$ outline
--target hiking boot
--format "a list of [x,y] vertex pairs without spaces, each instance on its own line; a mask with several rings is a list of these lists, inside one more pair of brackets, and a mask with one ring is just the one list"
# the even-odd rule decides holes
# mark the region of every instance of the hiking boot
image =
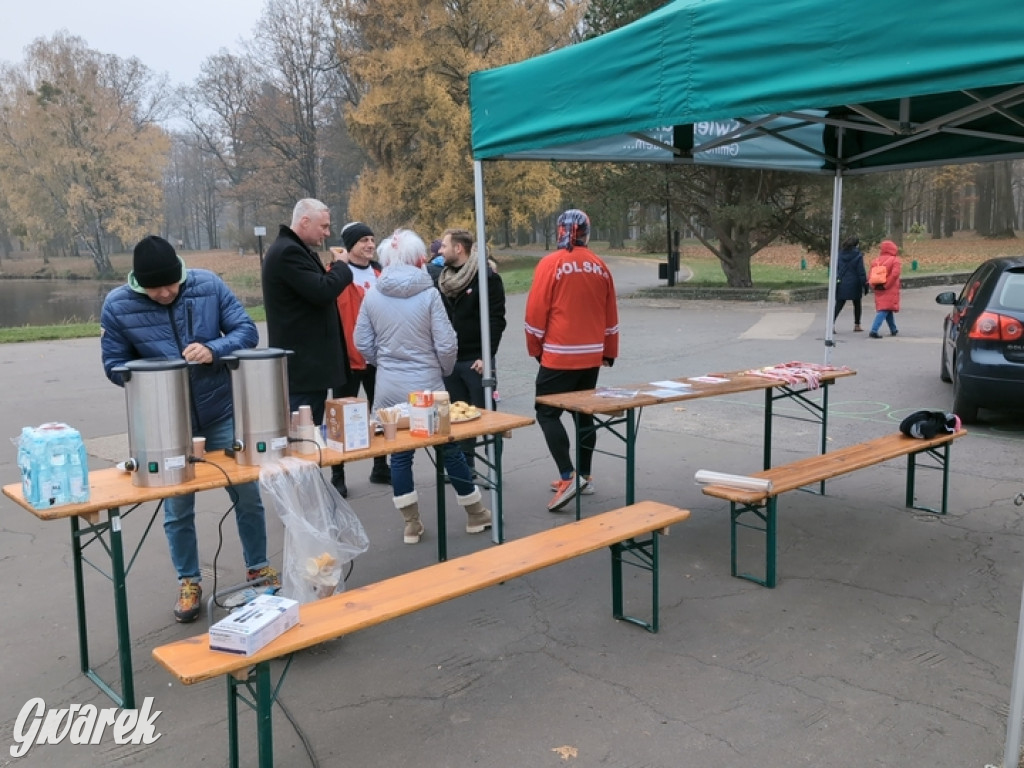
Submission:
[[[548,510],[552,512],[558,511],[576,496],[577,490],[576,477],[575,474],[567,480],[559,480],[553,497],[547,506]],[[580,478],[580,491],[582,492],[588,483],[585,478]]]
[[375,461],[369,477],[369,481],[374,484],[380,484],[391,485],[391,471],[385,460],[378,463]]
[[280,587],[281,584],[279,572],[271,566],[267,565],[257,569],[251,569],[247,570],[246,582],[250,582],[262,579],[266,579],[260,585],[270,587]]
[[180,623],[189,623],[195,621],[199,614],[201,607],[202,591],[201,584],[196,580],[189,578],[184,578],[180,580],[179,591],[179,596],[173,611],[176,621]]
[[[583,476],[583,480],[585,484],[581,487],[580,492],[581,495],[593,495],[597,491],[590,476]],[[552,491],[557,491],[559,486],[562,481],[560,480],[555,480],[550,483],[550,487]]]

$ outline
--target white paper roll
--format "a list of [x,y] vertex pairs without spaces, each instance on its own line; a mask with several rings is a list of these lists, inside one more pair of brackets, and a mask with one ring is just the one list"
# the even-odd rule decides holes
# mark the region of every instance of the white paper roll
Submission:
[[706,470],[698,470],[695,474],[695,482],[702,484],[715,484],[724,485],[745,490],[768,492],[772,491],[772,481],[765,479],[717,472]]

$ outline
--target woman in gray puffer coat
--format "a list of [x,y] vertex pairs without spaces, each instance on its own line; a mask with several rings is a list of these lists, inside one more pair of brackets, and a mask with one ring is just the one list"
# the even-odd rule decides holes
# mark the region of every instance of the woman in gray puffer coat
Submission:
[[[457,338],[447,315],[440,294],[423,266],[427,250],[423,241],[413,231],[400,229],[379,245],[378,256],[383,269],[374,288],[368,291],[360,309],[354,333],[354,343],[367,362],[377,368],[373,410],[408,402],[410,391],[443,389],[443,376],[450,374],[456,362]],[[457,501],[467,512],[467,533],[480,533],[491,527],[491,512],[483,506],[479,489],[472,483],[472,473],[462,452],[454,449],[443,451],[445,468],[457,493]],[[405,519],[404,543],[417,544],[424,530],[420,518],[413,474],[414,450],[392,454],[391,472],[394,503]]]

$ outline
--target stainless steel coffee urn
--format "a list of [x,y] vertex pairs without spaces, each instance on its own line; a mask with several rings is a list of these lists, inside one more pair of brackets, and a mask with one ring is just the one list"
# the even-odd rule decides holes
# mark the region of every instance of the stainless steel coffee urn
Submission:
[[243,466],[260,465],[279,460],[287,455],[289,419],[290,414],[287,375],[287,358],[291,351],[274,348],[240,350],[222,359],[231,371],[235,440],[233,445],[236,461]]
[[127,403],[129,450],[132,457],[125,462],[125,468],[132,471],[132,484],[139,487],[156,487],[174,485],[194,479],[196,466],[188,460],[192,444],[188,369],[185,360],[144,360],[133,361],[112,370],[122,375]]

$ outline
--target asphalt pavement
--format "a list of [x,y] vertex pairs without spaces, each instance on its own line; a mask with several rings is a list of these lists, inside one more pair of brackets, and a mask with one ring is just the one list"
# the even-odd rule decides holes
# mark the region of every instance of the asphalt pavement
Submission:
[[[754,393],[649,408],[641,414],[636,495],[689,508],[693,515],[661,542],[660,633],[612,620],[608,555],[601,551],[300,653],[287,674],[273,718],[277,766],[599,766],[621,768],[754,768],[902,766],[977,768],[1002,763],[1024,568],[1024,525],[1014,497],[1023,490],[1024,418],[992,412],[953,446],[949,514],[944,518],[904,507],[905,461],[877,465],[828,483],[826,497],[794,491],[780,500],[779,585],[773,591],[729,576],[729,505],[702,495],[693,478],[699,468],[740,474],[760,468],[764,396]],[[226,765],[226,686],[222,680],[182,687],[151,659],[152,647],[205,630],[206,620],[179,626],[170,615],[177,589],[158,520],[143,541],[152,509],[136,509],[124,523],[128,548],[138,548],[127,581],[137,698],[154,697],[156,742],[117,746],[109,735],[92,744],[37,744],[22,758],[9,757],[20,712],[36,696],[52,709],[111,703],[79,670],[68,522],[43,522],[3,497],[0,501],[0,579],[6,595],[0,627],[0,766]],[[611,258],[620,298],[622,354],[600,383],[620,386],[797,360],[825,362],[824,302],[785,305],[629,297],[633,290],[658,284],[655,264]],[[828,437],[836,447],[891,432],[914,409],[949,409],[952,390],[938,378],[941,317],[934,287],[905,290],[897,337],[876,340],[852,331],[852,307],[845,308],[828,362],[857,370],[830,390]],[[90,445],[93,469],[108,466],[127,446],[124,394],[101,373],[98,338],[4,346],[0,358],[3,434],[15,439],[23,426],[61,420],[79,429]],[[425,506],[427,533],[419,546],[405,546],[388,488],[368,483],[370,463],[349,465],[349,501],[368,532],[371,549],[355,561],[350,588],[427,565],[437,555],[432,502]],[[516,431],[504,446],[506,535],[513,539],[572,519],[545,510],[555,469],[536,426]],[[532,416],[534,361],[527,356],[521,326],[525,296],[512,296],[497,365],[501,409]],[[213,490],[199,496],[200,553],[205,582],[234,583],[244,576],[234,523],[226,521],[218,554],[218,524],[228,507],[227,494]],[[86,569],[93,665],[116,680],[117,662],[110,582]],[[819,429],[795,406],[783,405],[774,429],[776,463],[812,453]],[[595,495],[583,497],[584,515],[623,505],[622,460],[603,454],[595,457]],[[458,515],[449,514],[449,556],[492,546],[487,536],[466,536]],[[255,765],[254,716],[243,710],[242,765]],[[421,498],[432,499],[433,466],[421,455],[416,464]],[[940,474],[924,472],[918,483],[923,502],[937,503]],[[19,480],[14,445],[0,455],[0,482]],[[267,519],[272,561],[281,564],[281,522]],[[743,540],[739,555],[757,564],[757,543]],[[645,599],[631,580],[625,597]],[[620,449],[603,435],[599,448]]]

